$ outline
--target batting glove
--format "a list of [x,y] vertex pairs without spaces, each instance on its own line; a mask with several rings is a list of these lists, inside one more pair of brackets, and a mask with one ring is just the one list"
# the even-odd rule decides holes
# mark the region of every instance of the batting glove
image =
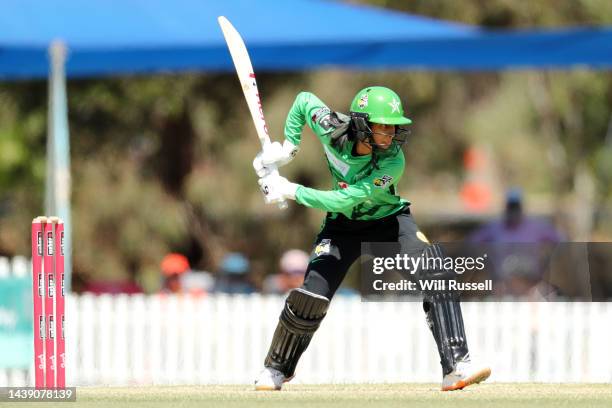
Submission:
[[295,196],[297,189],[300,185],[289,181],[286,178],[276,174],[272,174],[263,177],[258,180],[261,190],[263,193],[267,204],[280,202],[289,199],[295,200]]
[[276,142],[271,143],[266,145],[262,151],[258,153],[253,162],[253,166],[256,172],[259,177],[264,177],[271,173],[269,167],[274,165],[278,168],[290,162],[294,158],[298,151],[298,147],[286,139],[283,144]]

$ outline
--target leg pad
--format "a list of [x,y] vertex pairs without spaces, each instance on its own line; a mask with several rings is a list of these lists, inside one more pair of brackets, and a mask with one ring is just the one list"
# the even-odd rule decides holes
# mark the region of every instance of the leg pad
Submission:
[[305,351],[314,333],[318,328],[328,309],[330,301],[323,296],[312,293],[302,288],[291,290],[280,316],[278,325],[275,331],[269,351],[264,363],[265,367],[271,367],[280,371],[288,378],[293,376],[301,354]]
[[[423,307],[426,314],[426,320],[437,344],[444,376],[453,371],[458,361],[469,359],[468,349],[458,292],[447,290],[424,290],[424,296]],[[427,280],[446,280],[458,277],[454,271],[444,268],[443,263],[445,256],[442,247],[435,243],[424,249],[424,255],[429,267],[420,274],[420,279]]]
[[444,376],[454,370],[457,362],[469,359],[469,354],[463,319],[459,300],[452,293],[439,293],[425,298],[423,305],[426,315],[426,319],[437,345]]

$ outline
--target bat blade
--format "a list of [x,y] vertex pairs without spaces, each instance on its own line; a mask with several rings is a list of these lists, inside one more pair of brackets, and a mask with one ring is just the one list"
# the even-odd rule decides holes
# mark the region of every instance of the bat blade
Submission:
[[262,146],[270,142],[267,125],[265,119],[255,76],[251,61],[245,44],[241,36],[227,18],[220,16],[218,20],[230,52],[245,98],[259,138]]
[[[224,36],[238,76],[257,134],[263,149],[267,145],[271,143],[260,97],[254,72],[250,58],[244,41],[239,33],[226,17],[219,16],[218,21]],[[283,201],[278,204],[280,209],[287,209],[287,201]],[[276,166],[271,166],[271,173],[278,175],[278,171]]]

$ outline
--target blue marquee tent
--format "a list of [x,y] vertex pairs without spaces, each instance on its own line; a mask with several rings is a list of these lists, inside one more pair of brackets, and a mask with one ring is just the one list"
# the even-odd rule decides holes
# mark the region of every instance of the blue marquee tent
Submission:
[[228,71],[234,69],[216,21],[217,16],[226,15],[242,34],[252,55],[256,71],[313,69],[327,66],[360,69],[494,70],[508,68],[566,68],[582,64],[599,70],[612,67],[612,28],[568,28],[560,30],[538,30],[491,32],[474,27],[370,7],[320,0],[222,0],[90,0],[86,2],[74,0],[9,0],[2,3],[0,18],[0,79],[45,78],[48,72],[47,48],[53,39],[65,41],[69,51],[66,70],[68,77],[178,71]]

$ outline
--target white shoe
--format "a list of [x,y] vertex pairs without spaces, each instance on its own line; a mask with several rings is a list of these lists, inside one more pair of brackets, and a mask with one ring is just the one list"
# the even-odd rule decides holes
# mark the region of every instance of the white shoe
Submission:
[[491,374],[491,369],[488,367],[476,367],[471,364],[470,361],[462,361],[458,362],[454,371],[444,376],[442,386],[442,391],[450,391],[462,389],[470,385],[479,383],[486,380]]
[[265,367],[261,372],[255,382],[255,391],[276,391],[281,390],[283,383],[288,381],[292,378],[286,378],[283,373],[276,369],[268,367]]

